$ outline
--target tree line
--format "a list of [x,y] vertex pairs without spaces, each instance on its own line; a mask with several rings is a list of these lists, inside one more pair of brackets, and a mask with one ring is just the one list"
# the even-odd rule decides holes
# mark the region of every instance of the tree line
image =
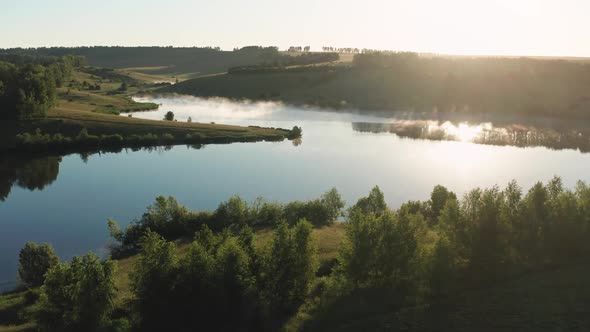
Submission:
[[[461,198],[443,186],[435,186],[428,201],[410,201],[395,210],[388,207],[379,186],[346,210],[346,230],[336,263],[328,276],[317,277],[318,262],[317,247],[311,235],[314,225],[305,219],[315,214],[287,214],[287,206],[258,204],[247,205],[237,196],[221,204],[215,212],[199,212],[212,220],[207,223],[192,220],[196,228],[187,228],[182,233],[193,238],[185,249],[178,249],[169,230],[186,224],[186,215],[191,213],[172,198],[159,197],[137,224],[150,226],[141,229],[131,225],[137,234],[138,259],[130,275],[134,297],[123,312],[115,312],[114,262],[109,259],[102,261],[92,254],[76,258],[70,263],[57,263],[50,247],[27,244],[21,253],[21,278],[30,286],[43,284],[34,316],[39,327],[49,331],[100,330],[195,330],[278,330],[295,312],[309,319],[329,308],[338,309],[339,300],[366,291],[376,291],[385,302],[397,308],[424,303],[470,287],[492,283],[522,272],[575,262],[590,251],[590,186],[580,181],[574,191],[565,189],[560,178],[556,177],[547,183],[537,183],[525,193],[514,180],[502,189],[498,187],[471,190]],[[343,208],[336,191],[332,190],[316,201],[294,203],[331,207],[330,213],[321,216],[320,226],[334,221]],[[265,245],[256,247],[252,227],[269,216],[274,225],[273,239]],[[120,241],[125,235],[109,221],[112,235]]]
[[167,240],[174,240],[192,234],[205,226],[217,232],[227,228],[247,226],[256,228],[276,226],[279,222],[283,221],[290,225],[296,224],[299,220],[304,219],[316,227],[328,225],[337,220],[342,214],[345,203],[336,189],[332,189],[317,199],[308,201],[295,201],[284,204],[276,202],[270,202],[260,198],[249,204],[242,198],[236,195],[223,202],[213,211],[191,211],[179,204],[175,197],[158,196],[154,203],[147,207],[147,211],[137,220],[133,222],[122,230],[114,219],[108,221],[109,230],[111,235],[120,244],[113,248],[115,253],[124,254],[129,251],[133,252],[139,248],[142,236],[148,230],[155,232]]
[[[260,64],[256,65],[248,66],[230,67],[228,70],[228,74],[249,74],[272,73],[296,69],[298,68],[285,68],[291,66],[305,66],[337,61],[339,60],[339,53],[306,53],[295,56],[285,55],[280,55],[267,60]],[[323,69],[329,69],[329,67],[323,66],[318,66]],[[308,70],[315,70],[312,68]]]
[[54,106],[57,100],[56,93],[56,87],[61,87],[71,77],[73,68],[79,66],[83,63],[83,59],[79,57],[67,56],[56,58],[19,56],[14,54],[6,56],[0,56],[1,60],[10,60],[11,62],[0,61],[0,119],[9,120],[21,120],[45,117],[48,109]]

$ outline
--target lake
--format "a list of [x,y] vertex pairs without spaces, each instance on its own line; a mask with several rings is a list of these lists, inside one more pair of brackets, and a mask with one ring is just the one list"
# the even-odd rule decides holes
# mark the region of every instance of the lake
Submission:
[[[475,187],[503,186],[515,178],[525,190],[539,180],[546,181],[555,175],[561,176],[566,187],[573,188],[577,180],[590,181],[590,154],[584,152],[589,139],[583,129],[569,129],[559,126],[533,132],[531,128],[539,128],[539,124],[496,127],[492,121],[479,124],[402,120],[398,118],[331,112],[293,107],[272,103],[239,103],[222,100],[205,100],[189,97],[166,98],[137,98],[143,101],[152,101],[162,105],[158,111],[135,113],[135,117],[161,119],[167,111],[174,111],[177,121],[209,122],[291,128],[295,125],[303,127],[303,140],[293,141],[209,145],[199,148],[183,146],[116,153],[37,158],[3,157],[0,163],[0,239],[0,288],[13,288],[17,273],[18,253],[26,241],[52,243],[63,260],[90,251],[105,254],[108,242],[106,220],[110,217],[125,225],[142,214],[157,195],[172,195],[191,209],[214,209],[218,203],[237,193],[250,202],[259,196],[282,202],[315,198],[335,186],[350,205],[376,185],[381,187],[390,206],[395,207],[408,200],[426,200],[435,184],[442,184],[460,195]],[[498,130],[508,141],[478,139],[494,136]],[[515,137],[514,130],[526,133]],[[576,122],[578,128],[590,126]],[[509,143],[520,146],[500,146]]]

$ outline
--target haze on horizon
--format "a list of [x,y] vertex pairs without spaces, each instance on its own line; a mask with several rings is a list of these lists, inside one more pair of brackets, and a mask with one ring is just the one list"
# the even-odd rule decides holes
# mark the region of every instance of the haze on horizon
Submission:
[[252,45],[279,46],[282,50],[291,45],[302,46],[310,45],[313,50],[320,50],[322,46],[350,47],[453,54],[490,55],[590,56],[590,45],[588,41],[590,2],[582,0],[498,0],[494,1],[464,0],[437,1],[433,0],[400,1],[396,0],[369,0],[362,2],[346,0],[302,0],[295,2],[264,0],[253,0],[247,3],[239,0],[195,1],[183,0],[170,0],[166,2],[147,0],[134,0],[124,1],[108,0],[92,3],[69,0],[25,0],[4,5],[0,15],[0,48],[22,47],[111,45],[128,46],[219,46],[223,49]]

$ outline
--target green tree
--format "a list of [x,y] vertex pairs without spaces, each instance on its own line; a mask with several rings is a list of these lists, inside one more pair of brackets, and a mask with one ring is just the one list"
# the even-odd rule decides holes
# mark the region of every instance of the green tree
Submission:
[[169,121],[174,121],[174,116],[175,116],[173,112],[171,111],[169,111],[165,114],[164,119],[164,120]]
[[337,279],[343,282],[349,289],[383,287],[400,291],[400,295],[418,291],[425,278],[427,251],[424,244],[426,237],[427,229],[423,216],[419,214],[395,214],[387,209],[378,215],[372,212],[367,212],[359,207],[354,207],[351,211],[348,218],[345,238],[341,244],[336,272]]
[[225,227],[233,224],[240,225],[244,225],[248,223],[249,215],[248,206],[246,202],[242,198],[237,195],[233,195],[230,199],[224,202],[220,203],[214,214],[217,225],[217,227]]
[[141,250],[133,270],[130,274],[131,287],[137,300],[138,309],[140,314],[140,327],[146,329],[154,331],[166,326],[166,322],[163,318],[167,313],[171,312],[173,290],[177,283],[178,269],[178,260],[175,244],[164,240],[161,236],[153,232],[148,232],[143,236],[140,246]]
[[342,216],[342,211],[345,205],[344,201],[339,193],[336,188],[333,188],[327,192],[323,194],[320,200],[322,204],[326,210],[327,218],[326,223],[328,224],[338,219],[338,217]]
[[378,186],[375,186],[370,192],[368,197],[364,197],[359,199],[353,208],[358,208],[363,213],[370,213],[379,216],[383,214],[387,210],[387,206],[385,202],[384,195]]
[[293,311],[304,299],[308,293],[313,279],[318,266],[317,249],[311,236],[312,227],[310,223],[305,220],[301,220],[291,230],[286,223],[281,223],[276,227],[272,242],[265,250],[264,277],[262,290],[264,299],[269,308],[279,314],[285,314]]
[[448,199],[457,199],[456,194],[449,190],[445,187],[437,184],[434,188],[431,194],[431,199],[430,197],[429,205],[431,210],[431,214],[434,221],[437,221],[437,219],[440,214],[440,212],[444,207]]
[[18,270],[20,279],[29,287],[37,287],[42,285],[44,281],[46,272],[52,267],[59,263],[59,259],[55,253],[55,251],[51,245],[47,244],[38,245],[31,242],[27,242],[19,254],[19,268]]
[[101,262],[100,258],[92,253],[81,257],[75,257],[71,263],[62,263],[54,266],[47,272],[45,283],[41,291],[36,317],[38,327],[44,331],[98,331],[110,325],[116,292],[114,284],[114,276],[117,264],[109,259]]

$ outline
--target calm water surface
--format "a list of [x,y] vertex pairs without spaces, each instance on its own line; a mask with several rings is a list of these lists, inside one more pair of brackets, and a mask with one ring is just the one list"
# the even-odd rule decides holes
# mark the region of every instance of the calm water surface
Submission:
[[[577,180],[590,181],[590,155],[573,149],[553,150],[542,147],[521,147],[481,145],[465,142],[421,140],[402,138],[391,132],[369,132],[356,130],[352,123],[387,123],[393,120],[377,117],[306,110],[269,103],[257,104],[175,97],[169,99],[157,98],[153,101],[162,105],[158,111],[133,114],[137,117],[161,119],[166,111],[173,111],[179,121],[209,122],[290,128],[296,125],[303,127],[304,135],[302,142],[274,142],[209,145],[199,150],[182,146],[152,151],[124,151],[120,153],[98,154],[82,157],[77,155],[29,160],[3,157],[0,167],[0,252],[0,288],[13,287],[17,272],[18,252],[26,241],[51,242],[63,260],[90,251],[105,253],[108,242],[106,219],[112,217],[124,225],[141,215],[157,195],[173,195],[182,203],[193,209],[212,209],[233,194],[238,194],[250,201],[259,196],[278,201],[314,199],[332,187],[337,187],[346,201],[351,203],[368,192],[376,184],[384,191],[388,203],[394,207],[409,199],[426,200],[434,184],[443,184],[460,195],[477,186],[504,185],[514,178],[526,189],[538,180],[545,181],[560,174],[566,186],[572,188]],[[474,129],[454,128],[459,140],[472,138]]]

